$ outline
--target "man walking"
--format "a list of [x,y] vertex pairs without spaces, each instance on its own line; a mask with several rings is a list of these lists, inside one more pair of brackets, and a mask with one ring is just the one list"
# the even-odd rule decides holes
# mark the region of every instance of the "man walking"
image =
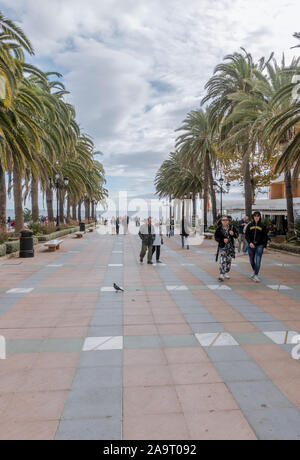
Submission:
[[142,241],[142,246],[140,254],[140,262],[143,263],[143,260],[145,255],[148,249],[147,260],[148,264],[152,264],[153,247],[153,243],[155,239],[155,230],[151,222],[151,217],[149,217],[147,221],[148,222],[141,226],[139,233],[139,235]]
[[260,269],[262,256],[267,246],[268,238],[267,230],[266,226],[262,223],[261,219],[261,215],[259,211],[255,211],[253,215],[253,219],[246,229],[246,239],[249,245],[248,250],[249,257],[253,272],[251,279],[256,282],[260,282],[258,276]]

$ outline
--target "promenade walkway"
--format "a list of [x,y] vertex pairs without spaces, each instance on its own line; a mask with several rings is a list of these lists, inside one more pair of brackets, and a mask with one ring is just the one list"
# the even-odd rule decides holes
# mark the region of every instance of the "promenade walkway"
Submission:
[[[0,360],[0,439],[86,439],[123,440],[282,439],[300,439],[300,361],[291,358],[293,336],[300,333],[300,257],[270,252],[263,259],[262,284],[254,284],[248,277],[249,271],[248,257],[238,257],[233,268],[231,280],[221,285],[216,281],[217,267],[214,261],[215,244],[207,240],[198,248],[182,250],[177,239],[167,239],[162,249],[162,265],[139,265],[139,237],[101,235],[97,233],[88,234],[80,241],[69,235],[59,251],[51,254],[40,247],[34,259],[0,259],[0,335],[6,338],[7,360]],[[124,294],[113,292],[113,281],[125,288]]]

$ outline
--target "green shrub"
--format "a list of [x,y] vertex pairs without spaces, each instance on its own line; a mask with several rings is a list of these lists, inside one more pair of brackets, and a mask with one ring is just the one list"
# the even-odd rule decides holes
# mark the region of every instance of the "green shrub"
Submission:
[[295,223],[294,230],[294,235],[288,239],[288,243],[291,244],[298,246],[300,246],[300,219],[297,219]]
[[6,232],[2,232],[1,234],[0,232],[0,244],[2,244],[6,242],[7,240],[8,242],[9,236],[11,236],[11,234]]

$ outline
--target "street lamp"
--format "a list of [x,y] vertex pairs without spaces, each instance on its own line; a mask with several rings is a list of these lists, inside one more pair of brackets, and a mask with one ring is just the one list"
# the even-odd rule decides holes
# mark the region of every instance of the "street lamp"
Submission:
[[221,205],[220,213],[222,217],[223,211],[223,193],[226,194],[228,194],[229,193],[231,184],[228,181],[226,184],[226,188],[225,190],[224,183],[224,178],[222,176],[218,179],[215,179],[215,181],[213,183],[216,193],[220,193],[220,207]]

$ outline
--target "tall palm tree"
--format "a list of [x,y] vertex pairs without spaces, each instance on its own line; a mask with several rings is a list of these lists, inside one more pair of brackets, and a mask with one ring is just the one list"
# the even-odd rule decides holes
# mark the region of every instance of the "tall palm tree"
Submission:
[[213,221],[216,222],[217,218],[216,199],[214,184],[213,171],[215,170],[217,161],[215,143],[213,138],[212,131],[209,120],[209,110],[204,111],[200,110],[190,112],[187,116],[182,125],[177,131],[182,131],[185,133],[177,138],[176,144],[176,148],[180,151],[183,161],[199,175],[203,179],[204,209],[204,225],[207,226],[207,219],[208,197],[210,194],[212,206]]
[[[235,128],[235,123],[242,121],[239,119],[231,119],[229,123],[227,119],[232,114],[239,100],[237,96],[245,94],[251,94],[253,91],[255,70],[263,70],[266,64],[265,60],[261,59],[258,64],[255,64],[251,55],[244,50],[244,54],[236,53],[226,56],[223,63],[219,64],[214,71],[214,75],[208,82],[205,87],[209,91],[202,101],[202,104],[210,102],[209,117],[213,133],[218,136],[221,143],[226,140],[231,130]],[[243,126],[239,125],[239,140],[235,147],[241,152],[243,159],[243,166],[244,188],[246,214],[251,216],[252,210],[252,194],[250,164],[249,160],[253,146],[249,141],[249,131],[251,128],[250,124],[244,124]]]

